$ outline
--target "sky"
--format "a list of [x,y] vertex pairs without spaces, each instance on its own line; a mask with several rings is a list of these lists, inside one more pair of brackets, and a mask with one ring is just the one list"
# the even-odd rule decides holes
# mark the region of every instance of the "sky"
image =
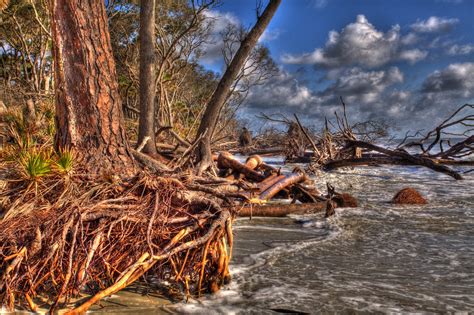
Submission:
[[[260,42],[268,47],[272,57],[278,66],[278,73],[263,84],[252,88],[238,116],[247,121],[253,129],[257,129],[262,122],[254,118],[258,113],[291,115],[295,112],[306,124],[316,128],[324,123],[324,117],[334,117],[334,111],[341,111],[340,96],[346,102],[351,123],[369,120],[382,120],[399,129],[391,130],[402,133],[408,130],[431,129],[450,113],[466,102],[474,103],[474,0],[283,0]],[[227,24],[242,25],[249,28],[255,23],[256,0],[223,0],[222,4],[207,13],[214,19],[213,27],[216,34],[223,30]],[[222,72],[222,62],[220,55],[222,45],[217,36],[215,40],[205,46],[205,54],[200,61],[207,69]]]

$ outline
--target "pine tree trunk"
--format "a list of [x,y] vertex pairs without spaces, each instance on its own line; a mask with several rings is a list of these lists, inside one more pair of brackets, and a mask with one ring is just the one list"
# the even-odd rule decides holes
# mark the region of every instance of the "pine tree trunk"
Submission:
[[146,153],[156,154],[156,143],[154,129],[155,97],[156,94],[155,89],[155,49],[154,45],[155,35],[155,0],[142,0],[140,12],[140,28],[139,32],[140,48],[140,105],[139,128],[137,147],[145,141],[147,141],[142,151]]
[[134,164],[129,149],[122,123],[122,113],[115,66],[108,29],[108,22],[103,1],[91,0],[51,0],[51,7],[54,66],[55,64],[54,79],[56,90],[56,117],[57,131],[55,139],[55,147],[72,147],[80,154],[90,172],[94,172],[103,170],[118,171],[124,175],[130,174]]
[[219,83],[208,104],[197,132],[197,138],[202,137],[196,151],[197,160],[199,163],[197,173],[200,174],[210,166],[212,162],[211,145],[211,138],[216,125],[220,110],[224,104],[230,92],[230,89],[236,77],[239,73],[246,60],[257,43],[258,40],[265,30],[272,18],[281,2],[281,0],[270,0],[262,15],[257,20],[257,22],[242,42],[239,48],[225,72]]

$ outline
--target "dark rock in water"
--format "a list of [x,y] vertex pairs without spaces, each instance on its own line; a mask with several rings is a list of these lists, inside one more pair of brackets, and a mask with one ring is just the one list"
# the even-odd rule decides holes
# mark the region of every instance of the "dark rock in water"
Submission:
[[311,314],[309,313],[296,310],[287,309],[281,308],[273,308],[269,310],[277,313],[286,314],[300,314],[302,315]]
[[427,204],[427,200],[415,189],[410,187],[408,187],[401,190],[396,194],[392,200],[392,203],[397,204],[411,204],[418,205]]
[[358,207],[358,202],[356,198],[351,195],[347,193],[342,193],[338,194],[333,197],[333,201],[335,201],[337,205],[337,207]]
[[299,219],[295,219],[295,223],[298,224],[304,225],[307,224],[311,223],[314,220],[307,218],[297,218]]

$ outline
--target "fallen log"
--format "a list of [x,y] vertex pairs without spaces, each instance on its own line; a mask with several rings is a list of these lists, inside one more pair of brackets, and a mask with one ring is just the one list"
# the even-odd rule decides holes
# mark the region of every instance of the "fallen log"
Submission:
[[285,175],[272,174],[264,180],[256,185],[256,187],[260,193],[266,190],[272,186],[276,183],[280,181],[285,178]]
[[255,170],[256,169],[262,165],[263,161],[261,157],[257,155],[253,155],[249,157],[248,157],[245,164],[248,168]]
[[302,214],[317,213],[326,211],[326,202],[319,202],[317,203],[293,204],[277,204],[255,205],[246,205],[239,209],[238,210],[238,216],[241,217],[283,217],[289,214]]
[[410,155],[409,153],[399,150],[392,150],[380,147],[379,146],[361,141],[347,140],[348,147],[361,147],[370,150],[379,152],[391,157],[395,157],[399,159],[403,159],[415,165],[424,166],[433,170],[439,172],[446,174],[458,180],[464,179],[458,172],[457,172],[443,165],[440,165],[434,162],[430,159],[425,157],[417,156]]
[[302,182],[307,179],[306,174],[305,174],[301,172],[296,172],[288,175],[284,175],[286,176],[275,183],[263,192],[257,197],[261,200],[269,200],[279,192],[291,185],[296,184]]
[[[249,157],[248,157],[246,161],[244,166],[248,168],[248,169],[255,170],[260,167],[263,163],[263,161],[261,157],[257,155],[253,155]],[[243,176],[243,174],[239,173],[234,170],[234,172],[230,175],[225,178],[230,180],[234,179],[241,179]]]
[[218,156],[217,163],[218,168],[223,169],[231,169],[236,172],[243,174],[247,178],[259,182],[265,179],[266,177],[265,175],[258,172],[241,163],[237,160],[228,152],[223,152]]

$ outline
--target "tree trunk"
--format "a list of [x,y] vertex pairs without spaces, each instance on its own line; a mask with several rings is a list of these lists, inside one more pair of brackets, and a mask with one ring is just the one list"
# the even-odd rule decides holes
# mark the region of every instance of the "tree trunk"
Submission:
[[142,0],[140,11],[140,28],[139,32],[140,48],[140,72],[139,76],[140,86],[140,105],[139,128],[137,147],[145,141],[147,141],[141,152],[147,153],[156,154],[156,142],[154,130],[155,110],[155,49],[154,45],[155,33],[155,0]]
[[210,166],[212,162],[211,147],[211,138],[216,125],[219,113],[227,98],[231,87],[234,81],[252,50],[255,46],[259,38],[263,33],[276,11],[282,0],[270,0],[262,15],[258,17],[257,22],[242,42],[239,48],[225,72],[211,98],[207,106],[199,127],[197,134],[196,139],[202,137],[196,151],[197,160],[199,163],[197,173],[200,174]]
[[129,175],[134,165],[122,125],[122,113],[115,66],[108,29],[108,22],[103,1],[83,0],[51,0],[51,8],[54,64],[55,64],[54,79],[56,90],[56,115],[57,131],[55,139],[55,147],[73,147],[81,156],[86,167],[90,172],[96,172],[100,170],[115,171],[121,171],[117,174]]

